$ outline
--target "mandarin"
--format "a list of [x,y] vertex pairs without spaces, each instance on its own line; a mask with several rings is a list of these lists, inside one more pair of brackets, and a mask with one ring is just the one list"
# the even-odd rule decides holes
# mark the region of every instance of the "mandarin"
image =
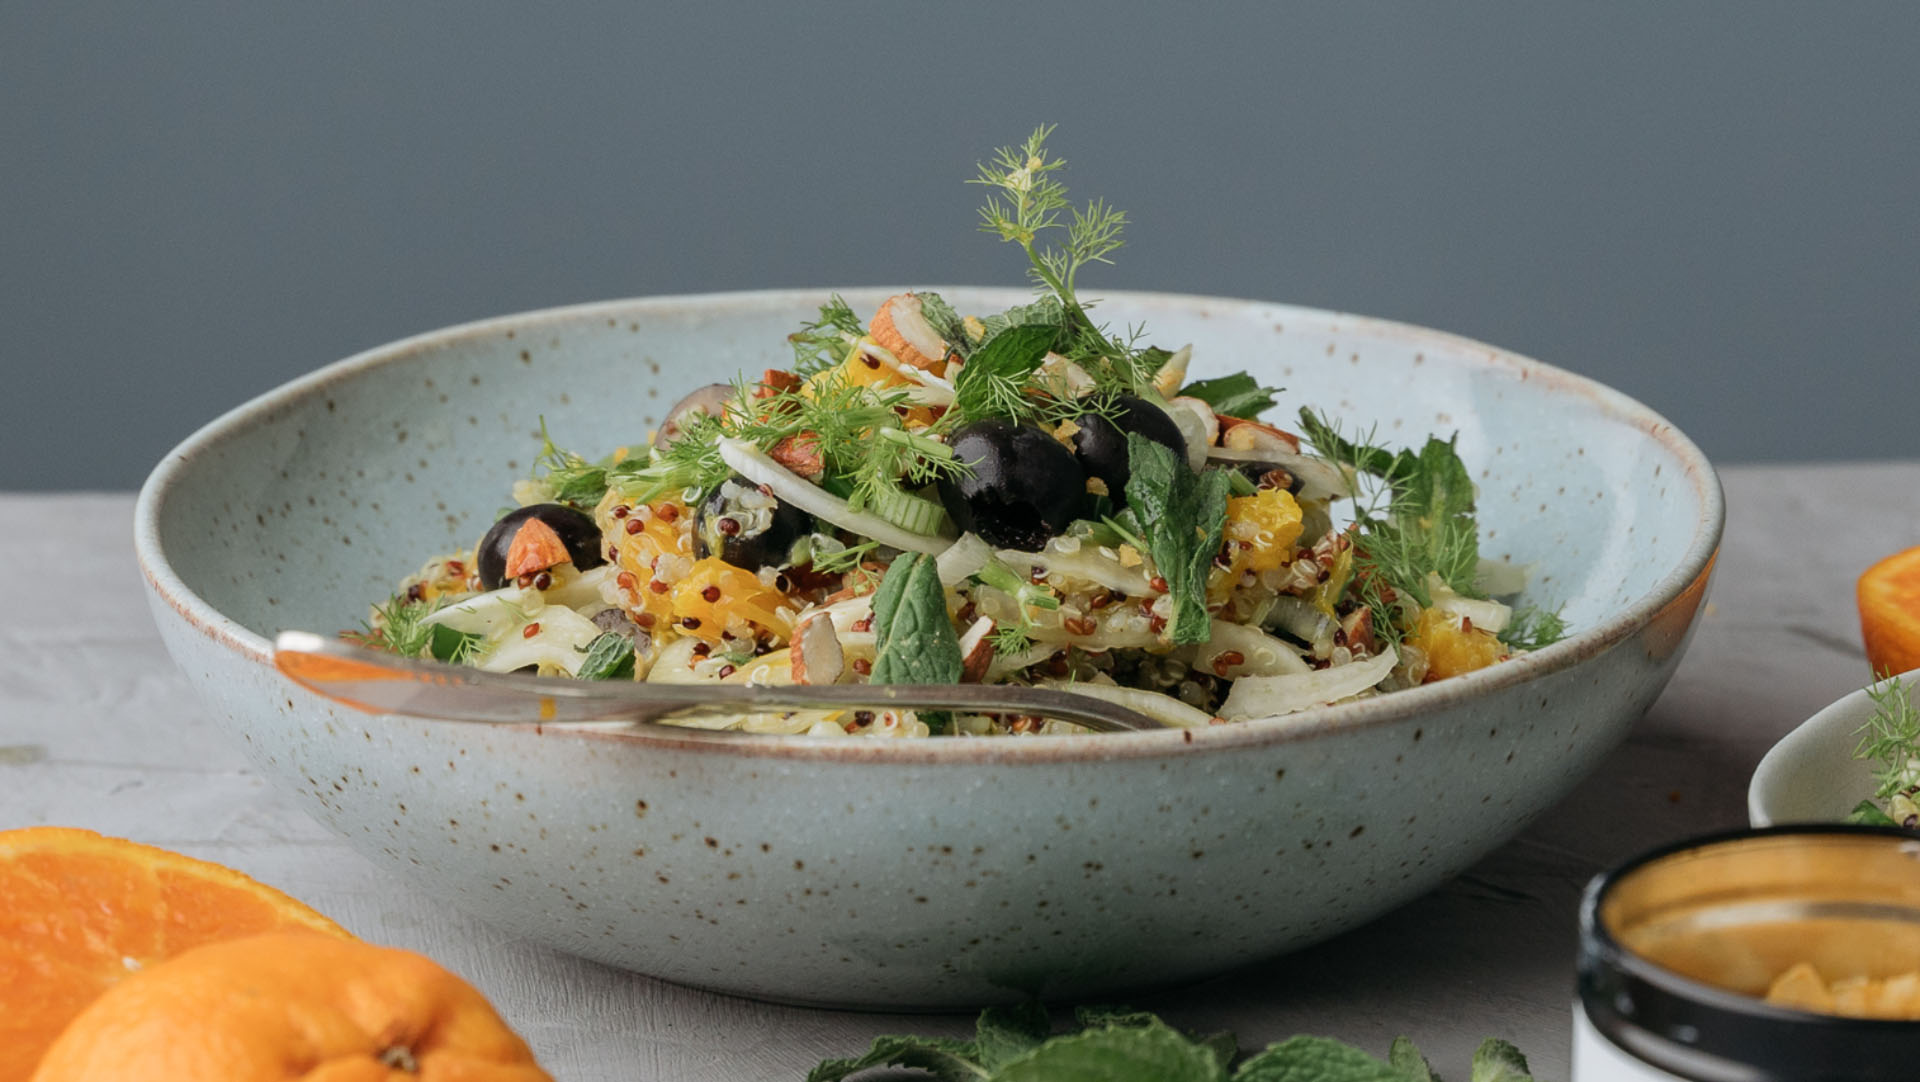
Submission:
[[1873,565],[1858,579],[1856,595],[1867,659],[1875,676],[1894,675],[1920,668],[1920,546],[1888,557]]
[[31,1082],[293,1082],[553,1082],[536,1063],[530,1050],[473,987],[421,954],[310,931],[267,932],[199,947],[121,981],[89,1005],[49,1048]]
[[78,829],[38,827],[0,832],[0,1082],[19,1082],[27,1077],[55,1037],[88,1003],[129,975],[201,944],[272,929],[301,928],[346,938],[342,928],[296,900],[228,868],[161,849]]

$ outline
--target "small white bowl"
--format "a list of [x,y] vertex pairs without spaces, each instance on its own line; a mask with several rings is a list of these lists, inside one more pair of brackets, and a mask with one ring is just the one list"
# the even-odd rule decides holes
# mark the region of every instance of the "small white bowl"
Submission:
[[[1843,821],[1861,801],[1871,796],[1875,787],[1872,763],[1854,758],[1860,731],[1877,708],[1864,687],[1823,708],[1775,744],[1756,767],[1748,790],[1749,820],[1756,827],[1796,823]],[[1920,686],[1920,669],[1899,677],[1910,691]]]

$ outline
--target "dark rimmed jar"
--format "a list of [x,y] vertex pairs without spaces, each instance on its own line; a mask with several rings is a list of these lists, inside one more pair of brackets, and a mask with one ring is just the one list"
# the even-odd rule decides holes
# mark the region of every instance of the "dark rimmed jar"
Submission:
[[1811,962],[1827,981],[1858,976],[1886,977],[1920,970],[1920,832],[1891,828],[1822,825],[1761,828],[1691,839],[1651,851],[1595,878],[1582,898],[1573,1069],[1576,1082],[1909,1082],[1920,1079],[1920,1022],[1842,1017],[1770,1005],[1763,998],[1771,981],[1798,961]]

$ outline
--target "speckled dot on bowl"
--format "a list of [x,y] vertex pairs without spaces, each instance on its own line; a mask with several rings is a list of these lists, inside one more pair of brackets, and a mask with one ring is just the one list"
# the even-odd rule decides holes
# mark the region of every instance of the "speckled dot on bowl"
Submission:
[[[784,340],[825,290],[651,298],[516,315],[423,335],[343,361],[253,401],[202,429],[164,459],[141,493],[135,533],[155,615],[172,655],[256,762],[352,844],[426,893],[536,941],[677,982],[767,999],[866,1007],[967,1007],[1031,995],[1082,998],[1192,979],[1320,940],[1415,898],[1512,836],[1580,779],[1647,708],[1675,669],[1704,595],[1723,520],[1719,483],[1698,449],[1654,413],[1604,386],[1486,345],[1422,328],[1266,303],[1152,294],[1110,294],[1100,311],[1115,324],[1147,323],[1157,343],[1194,342],[1199,375],[1247,368],[1266,383],[1401,443],[1455,430],[1480,488],[1485,552],[1538,566],[1530,596],[1564,608],[1578,634],[1523,660],[1397,695],[1290,716],[1198,730],[1108,736],[902,742],[546,732],[361,715],[299,690],[271,669],[267,639],[280,628],[346,629],[428,554],[475,541],[530,466],[539,416],[566,446],[596,452],[645,438],[665,406],[695,385],[784,362]],[[1022,291],[943,289],[963,311],[992,311],[1026,298]],[[847,290],[855,309],[874,308],[887,291]]]

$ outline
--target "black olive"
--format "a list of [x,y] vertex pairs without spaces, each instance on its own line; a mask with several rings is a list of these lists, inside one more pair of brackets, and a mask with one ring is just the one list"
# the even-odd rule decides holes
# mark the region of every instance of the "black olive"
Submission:
[[1116,506],[1124,505],[1126,484],[1130,477],[1127,434],[1134,433],[1168,447],[1182,463],[1186,461],[1186,442],[1178,426],[1165,410],[1141,398],[1130,396],[1114,396],[1100,412],[1090,412],[1074,419],[1078,431],[1073,436],[1075,454],[1087,474],[1105,483],[1109,497]]
[[655,444],[662,447],[670,445],[679,438],[687,421],[696,414],[721,415],[738,391],[732,384],[716,383],[701,387],[683,397],[670,408],[654,439]]
[[1068,525],[1085,494],[1085,474],[1072,453],[1043,429],[988,418],[966,425],[954,432],[949,442],[958,460],[970,467],[969,475],[940,479],[938,486],[942,501],[958,528],[973,532],[997,547],[1036,551]]
[[1299,477],[1282,465],[1270,462],[1248,461],[1236,461],[1230,464],[1258,488],[1281,488],[1296,496],[1303,486]]
[[506,514],[491,527],[480,543],[477,560],[481,585],[487,589],[497,589],[505,584],[507,559],[515,534],[530,519],[537,518],[555,532],[563,543],[574,566],[583,571],[605,564],[600,530],[590,516],[578,510],[558,504],[544,503],[520,508]]
[[754,571],[766,566],[781,567],[791,563],[794,544],[810,535],[815,526],[812,515],[761,491],[750,482],[737,475],[717,487],[697,509],[693,533],[695,558],[717,555],[728,564]]

